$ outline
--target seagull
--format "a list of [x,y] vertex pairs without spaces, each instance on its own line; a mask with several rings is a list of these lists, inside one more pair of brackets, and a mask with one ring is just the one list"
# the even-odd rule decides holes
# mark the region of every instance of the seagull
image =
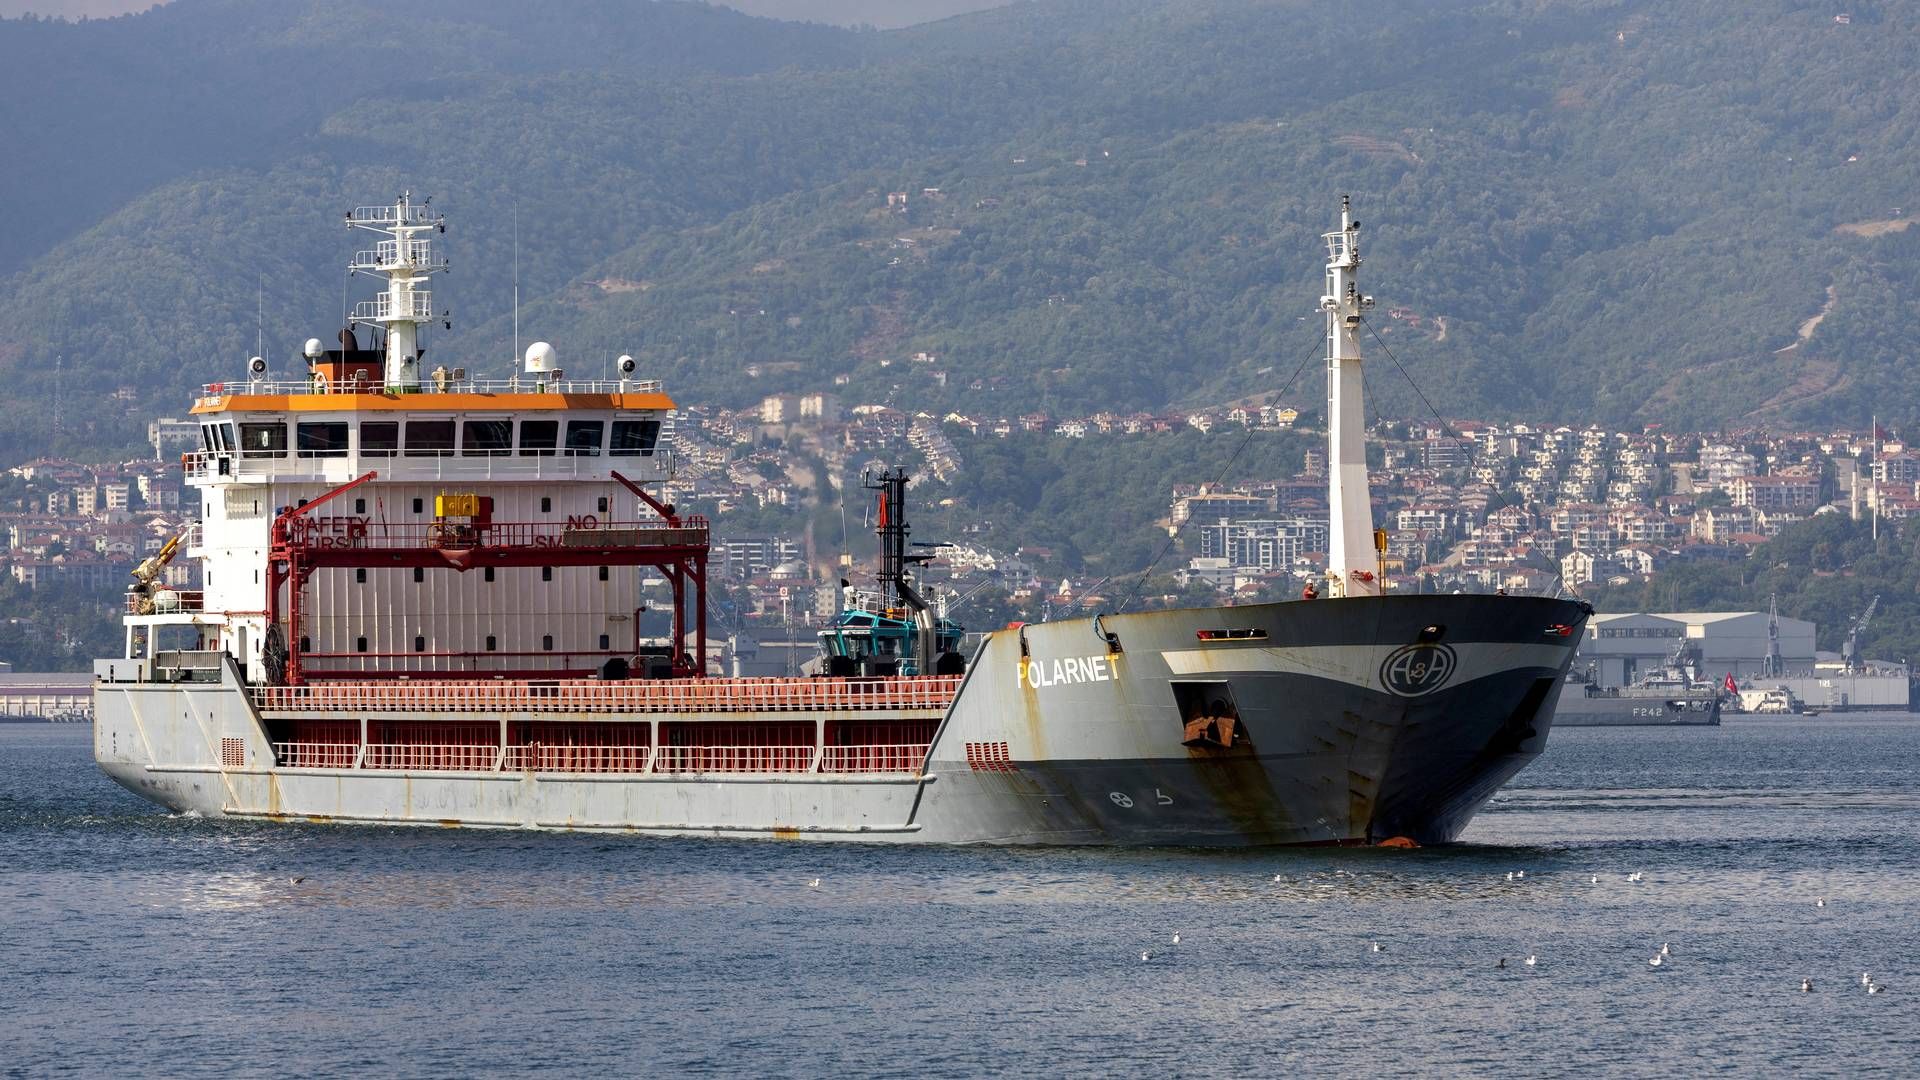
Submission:
[[1651,967],[1660,967],[1664,962],[1663,957],[1656,953],[1648,962]]
[[1181,942],[1181,935],[1177,932],[1172,935],[1172,944],[1177,945]]
[[1823,908],[1826,906],[1826,901],[1824,897],[1816,899],[1816,907]]
[[1142,951],[1140,955],[1141,961],[1145,962],[1151,960],[1151,954],[1147,951]]
[[1664,941],[1660,949],[1660,955],[1665,956],[1671,955],[1670,945]]
[[821,879],[816,877],[816,878],[810,880],[808,884],[810,888],[818,888],[821,884]]
[[1525,960],[1525,964],[1530,967],[1536,966],[1537,962],[1537,956],[1530,954]]
[[1628,875],[1627,880],[1631,882],[1638,882],[1642,880],[1642,872],[1636,871]]
[[1525,874],[1525,870],[1521,870],[1516,872],[1516,877],[1524,880]]
[[1498,969],[1505,969],[1507,966],[1505,958],[1503,957],[1498,960],[1496,967]]
[[1272,880],[1277,883],[1283,881],[1283,875],[1277,874],[1273,876]]
[[289,884],[297,885],[302,883],[307,879],[303,876],[296,876],[289,879]]
[[1800,988],[1802,992],[1811,992],[1813,988],[1810,978],[1803,978],[1802,984]]
[[1598,884],[1600,880],[1597,874],[1590,877],[1590,884]]
[[1510,882],[1515,880],[1515,876],[1514,872],[1510,871],[1506,873],[1506,880]]
[[1863,971],[1860,978],[1860,981],[1863,986],[1871,985],[1873,983],[1869,973]]
[[1883,987],[1878,984],[1869,984],[1866,988],[1868,994],[1877,994],[1883,992]]
[[1384,951],[1384,946],[1377,942],[1371,943],[1371,952],[1379,953]]

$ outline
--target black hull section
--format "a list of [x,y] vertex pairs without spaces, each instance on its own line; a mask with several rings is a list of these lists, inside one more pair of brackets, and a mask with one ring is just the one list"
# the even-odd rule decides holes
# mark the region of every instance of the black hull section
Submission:
[[[921,818],[933,838],[998,843],[1241,846],[1378,843],[1401,838],[1422,845],[1455,842],[1482,804],[1545,748],[1559,688],[1587,613],[1577,602],[1532,598],[1458,596],[1351,599],[1104,618],[1100,627],[1119,638],[1128,677],[1117,686],[1023,687],[1020,697],[997,695],[1016,721],[969,713],[966,692],[954,715],[972,739],[1009,731],[1014,748],[1025,734],[1037,753],[1012,752],[1012,767],[1000,772],[940,769]],[[1192,689],[1233,703],[1238,728],[1227,746],[1185,738]],[[1027,649],[1034,664],[1098,640],[1083,621],[1027,628]],[[1222,628],[1257,631],[1240,642],[1218,646],[1200,634]],[[974,679],[1002,679],[989,654]]]

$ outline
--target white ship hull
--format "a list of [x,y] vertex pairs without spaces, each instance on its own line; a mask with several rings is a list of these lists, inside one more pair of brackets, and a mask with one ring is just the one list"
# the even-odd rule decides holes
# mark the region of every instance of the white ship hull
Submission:
[[[778,838],[950,843],[1206,845],[1362,844],[1404,837],[1419,844],[1451,842],[1495,789],[1541,752],[1583,613],[1576,603],[1539,598],[1393,597],[1107,616],[1097,625],[1122,645],[1109,653],[1087,618],[993,634],[962,682],[936,679],[715,681],[313,688],[248,688],[224,653],[175,654],[171,670],[132,660],[99,664],[96,758],[116,781],[167,807],[226,817]],[[463,745],[397,745],[358,734],[337,744],[287,741],[286,725],[315,719],[372,733],[384,725],[460,725],[500,736]],[[636,727],[636,745],[534,745],[513,733],[532,723]],[[714,726],[778,725],[795,735],[784,746],[675,745]],[[843,726],[924,725],[925,743],[845,746],[831,734]],[[1396,657],[1443,648],[1448,660],[1410,688]],[[1193,702],[1231,703],[1231,719],[1207,737],[1195,738]],[[1227,625],[1258,635],[1204,646],[1201,633]],[[1445,644],[1416,645],[1424,628],[1443,627]],[[675,694],[706,695],[676,706]]]

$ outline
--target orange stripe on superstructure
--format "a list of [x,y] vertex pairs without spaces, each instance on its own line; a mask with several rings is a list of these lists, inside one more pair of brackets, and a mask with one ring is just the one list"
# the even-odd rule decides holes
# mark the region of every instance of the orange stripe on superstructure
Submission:
[[224,395],[199,398],[190,410],[194,414],[233,412],[445,411],[500,411],[513,412],[567,410],[672,410],[675,403],[663,392],[638,393],[503,393],[429,393],[396,395],[372,394]]

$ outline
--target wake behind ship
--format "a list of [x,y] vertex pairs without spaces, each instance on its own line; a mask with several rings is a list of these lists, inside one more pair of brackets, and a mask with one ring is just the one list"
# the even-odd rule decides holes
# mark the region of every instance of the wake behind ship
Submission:
[[[97,662],[95,758],[121,784],[170,808],[233,817],[935,843],[1256,845],[1452,841],[1497,788],[1541,751],[1587,607],[1551,597],[1393,595],[1383,588],[1366,483],[1358,328],[1371,300],[1356,289],[1359,226],[1347,209],[1327,241],[1330,550],[1322,597],[1311,601],[1095,616],[994,630],[967,656],[960,628],[934,613],[914,587],[902,473],[879,477],[882,562],[877,593],[855,595],[821,638],[820,675],[766,680],[711,676],[705,622],[709,525],[663,499],[673,401],[623,356],[619,381],[568,380],[550,346],[536,342],[512,378],[486,382],[443,367],[423,378],[419,330],[435,317],[424,283],[439,264],[428,236],[444,224],[406,196],[348,217],[383,238],[351,267],[387,280],[354,317],[384,335],[383,348],[362,349],[352,327],[333,351],[308,341],[308,378],[277,385],[256,359],[246,379],[207,387],[195,404],[204,446],[182,463],[202,496],[202,522],[134,573],[124,657]],[[666,580],[672,595],[668,637],[642,638],[641,572]],[[164,587],[165,565],[181,551],[203,564],[202,592]]]

